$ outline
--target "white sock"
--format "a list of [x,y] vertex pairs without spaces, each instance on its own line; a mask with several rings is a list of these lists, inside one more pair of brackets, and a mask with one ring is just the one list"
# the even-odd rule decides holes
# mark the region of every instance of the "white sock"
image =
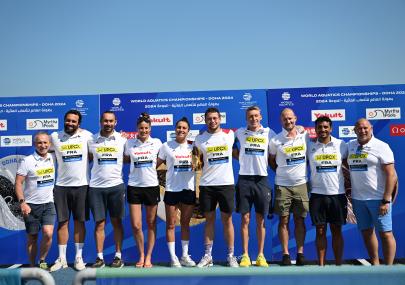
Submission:
[[234,254],[234,247],[229,247],[228,250],[228,256],[233,256]]
[[175,251],[175,242],[167,242],[167,244],[172,261],[173,260],[174,260],[176,256]]
[[76,253],[76,258],[78,257],[82,257],[82,252],[84,245],[84,243],[75,243]]
[[67,248],[67,244],[63,245],[58,244],[60,245],[58,245],[59,253],[59,258],[62,260],[66,260],[66,254]]
[[212,253],[213,243],[207,243],[209,244],[205,244],[205,255],[212,256]]
[[182,250],[182,256],[185,257],[189,255],[188,252],[189,244],[189,240],[181,240]]
[[97,257],[103,260],[104,258],[103,257],[103,253],[101,252],[102,253],[97,253]]
[[122,255],[121,252],[116,252],[115,255],[115,257],[119,257],[117,258],[122,259]]

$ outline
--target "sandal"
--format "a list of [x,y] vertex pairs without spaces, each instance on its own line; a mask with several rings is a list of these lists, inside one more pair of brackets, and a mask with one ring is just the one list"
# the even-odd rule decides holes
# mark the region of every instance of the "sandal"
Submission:
[[144,267],[144,262],[138,261],[135,265],[136,268],[140,268]]

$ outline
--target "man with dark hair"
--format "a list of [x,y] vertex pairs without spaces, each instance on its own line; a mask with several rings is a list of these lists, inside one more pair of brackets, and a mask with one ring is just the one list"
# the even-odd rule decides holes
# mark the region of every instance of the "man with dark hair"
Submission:
[[82,250],[84,245],[85,235],[85,222],[88,218],[87,196],[89,179],[88,152],[88,148],[87,144],[90,139],[92,134],[88,131],[80,128],[82,115],[76,110],[69,110],[64,117],[64,130],[52,133],[51,137],[53,148],[55,152],[58,165],[58,172],[54,195],[58,221],[58,240],[59,256],[55,263],[51,268],[51,272],[67,267],[66,254],[67,244],[69,236],[69,223],[70,215],[73,214],[74,226],[74,235],[76,254],[74,265],[76,270],[82,270],[86,268],[82,257]]
[[227,131],[220,128],[221,119],[221,115],[218,109],[214,108],[208,108],[205,113],[205,122],[208,130],[197,136],[195,140],[195,146],[199,149],[203,163],[202,175],[200,182],[200,205],[206,219],[204,238],[205,242],[205,254],[196,267],[209,267],[213,265],[212,252],[216,214],[216,207],[219,203],[225,238],[228,248],[227,262],[229,267],[238,267],[237,261],[234,255],[234,229],[232,219],[232,213],[234,209],[234,197],[235,193],[234,186],[234,180],[232,164],[232,148],[234,141],[234,134],[232,130]]
[[342,161],[346,162],[347,154],[347,145],[341,140],[331,136],[332,128],[332,121],[327,117],[323,116],[316,119],[315,124],[316,140],[308,143],[308,156],[311,172],[310,183],[311,181],[311,195],[309,204],[312,223],[316,226],[316,243],[318,259],[318,264],[324,267],[327,245],[327,240],[326,235],[328,222],[332,235],[332,246],[335,257],[335,265],[342,265],[343,246],[344,244],[342,233],[342,225],[346,224],[347,210],[347,199],[345,193],[343,172],[342,169]]
[[385,264],[392,265],[395,257],[396,247],[396,242],[392,230],[392,195],[397,183],[397,177],[394,165],[394,155],[388,144],[374,137],[372,126],[368,120],[361,118],[355,124],[355,132],[358,139],[351,140],[348,144],[348,161],[351,179],[353,208],[357,221],[358,227],[362,234],[364,242],[373,265],[379,265],[378,242],[375,232],[377,230],[381,238]]
[[89,192],[89,205],[95,221],[95,235],[97,255],[96,261],[93,266],[95,268],[101,268],[105,266],[103,252],[105,235],[104,231],[107,212],[109,213],[114,232],[116,252],[111,267],[116,268],[120,268],[124,266],[122,259],[122,251],[123,229],[122,220],[124,216],[125,200],[125,187],[122,176],[124,146],[127,140],[114,130],[117,123],[116,116],[112,111],[107,111],[102,114],[100,121],[101,128],[99,133],[95,134],[88,143],[90,160],[93,160],[93,166],[91,172],[91,176]]

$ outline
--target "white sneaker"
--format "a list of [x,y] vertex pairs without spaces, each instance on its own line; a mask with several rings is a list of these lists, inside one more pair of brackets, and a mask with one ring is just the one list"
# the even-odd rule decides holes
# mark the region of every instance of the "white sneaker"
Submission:
[[174,256],[174,259],[171,260],[171,267],[180,268],[182,267],[181,263],[180,263],[178,258],[176,257],[178,256]]
[[181,265],[187,267],[195,267],[196,265],[196,263],[191,259],[190,255],[185,256],[181,257],[180,262]]
[[230,267],[235,267],[233,268],[239,267],[239,265],[235,256],[233,255],[228,255],[227,260],[227,265]]
[[78,256],[79,257],[76,257],[74,264],[74,268],[78,271],[84,270],[86,267],[85,268],[85,263],[83,261],[82,257]]
[[50,272],[53,272],[59,270],[63,268],[67,268],[68,266],[66,259],[62,259],[59,257],[51,267],[50,270]]
[[213,266],[213,263],[212,256],[206,255],[204,255],[201,259],[197,266],[199,268],[209,267]]

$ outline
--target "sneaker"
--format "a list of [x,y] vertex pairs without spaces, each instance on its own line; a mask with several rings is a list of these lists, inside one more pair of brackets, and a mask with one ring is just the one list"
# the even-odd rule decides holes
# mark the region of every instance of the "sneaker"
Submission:
[[303,266],[305,265],[305,261],[304,254],[302,253],[297,253],[296,261],[296,265],[299,266]]
[[120,258],[116,256],[115,256],[112,263],[111,263],[110,267],[115,268],[122,268],[124,265],[124,263],[121,258]]
[[181,263],[180,263],[178,258],[176,257],[178,256],[174,256],[174,257],[171,261],[171,267],[177,268],[181,268],[182,267]]
[[289,254],[283,254],[281,265],[283,266],[287,266],[291,265],[291,261],[290,256]]
[[212,256],[208,255],[204,255],[201,259],[199,263],[197,265],[198,268],[210,267],[214,265],[213,264]]
[[61,259],[60,257],[55,261],[54,265],[51,266],[50,271],[51,272],[53,272],[59,270],[63,268],[67,268],[68,266],[67,261],[65,259]]
[[239,267],[239,265],[235,256],[233,255],[229,255],[227,258],[227,265],[230,267],[235,267],[233,268]]
[[259,254],[257,257],[255,265],[261,267],[267,267],[269,266],[264,255],[263,254]]
[[181,257],[180,262],[181,265],[187,267],[195,267],[196,265],[196,263],[191,259],[190,255],[185,256]]
[[76,258],[74,264],[74,268],[78,271],[84,270],[86,268],[82,258],[83,257],[79,256],[77,257]]
[[97,257],[95,262],[92,266],[92,268],[101,268],[105,267],[105,263],[104,260],[98,257]]
[[49,268],[47,264],[44,260],[40,260],[39,264],[39,268],[47,271],[49,270]]
[[251,263],[251,261],[248,255],[249,254],[243,254],[239,265],[242,267],[250,267]]

